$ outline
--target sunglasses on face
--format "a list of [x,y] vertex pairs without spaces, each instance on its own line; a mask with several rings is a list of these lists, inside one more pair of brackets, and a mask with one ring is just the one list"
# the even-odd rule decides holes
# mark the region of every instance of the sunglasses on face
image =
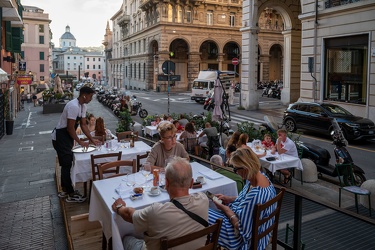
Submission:
[[237,171],[245,168],[241,167],[235,167],[232,165],[229,166],[232,167],[234,172],[235,173],[239,172]]

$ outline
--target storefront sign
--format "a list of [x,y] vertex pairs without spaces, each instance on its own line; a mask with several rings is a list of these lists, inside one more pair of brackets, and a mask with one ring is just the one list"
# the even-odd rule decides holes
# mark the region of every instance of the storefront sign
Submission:
[[27,85],[32,84],[32,76],[18,76],[17,79],[17,84],[22,85]]

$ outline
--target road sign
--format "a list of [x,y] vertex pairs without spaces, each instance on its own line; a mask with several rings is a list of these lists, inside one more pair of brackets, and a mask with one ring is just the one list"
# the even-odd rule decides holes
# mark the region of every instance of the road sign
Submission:
[[[169,81],[181,81],[181,76],[179,75],[169,75]],[[168,81],[168,75],[158,75],[158,81]]]
[[26,71],[26,62],[22,61],[20,61],[19,64],[19,71]]
[[180,75],[170,75],[169,80],[172,81],[181,81],[181,79]]
[[158,81],[168,81],[168,75],[158,75]]
[[233,58],[232,61],[233,66],[234,65],[238,65],[239,63],[239,62],[238,58]]
[[173,61],[167,60],[163,62],[162,66],[162,70],[164,74],[174,74],[175,72],[175,63]]

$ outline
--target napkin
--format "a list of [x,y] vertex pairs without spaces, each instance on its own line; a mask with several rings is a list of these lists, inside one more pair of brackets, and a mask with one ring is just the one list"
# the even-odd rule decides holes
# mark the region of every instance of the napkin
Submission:
[[129,190],[129,187],[126,186],[122,183],[120,183],[118,187],[115,189],[116,193],[118,193],[121,197],[125,196],[126,192],[130,191]]
[[201,170],[198,172],[205,176],[209,179],[213,180],[218,179],[223,177],[222,175],[214,171],[210,170]]

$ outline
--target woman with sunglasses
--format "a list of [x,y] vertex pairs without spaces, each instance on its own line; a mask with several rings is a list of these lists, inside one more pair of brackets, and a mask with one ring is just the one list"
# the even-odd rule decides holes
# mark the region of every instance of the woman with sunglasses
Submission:
[[[263,204],[276,196],[276,190],[268,178],[260,170],[260,163],[258,157],[251,149],[245,148],[239,148],[231,154],[229,162],[233,167],[234,172],[241,176],[245,181],[245,186],[237,197],[233,197],[217,194],[216,197],[223,203],[214,202],[219,211],[211,209],[209,209],[209,223],[214,224],[217,218],[222,218],[223,220],[219,238],[219,245],[226,249],[250,249],[250,242],[252,231],[252,217],[254,208],[256,204]],[[265,249],[269,241],[271,235],[270,234],[260,240],[257,249]],[[259,234],[268,228],[269,224],[263,225],[259,228]],[[276,204],[271,209],[267,210],[265,216],[267,216],[275,210]]]
[[148,158],[145,160],[151,164],[149,165],[164,168],[168,160],[169,159],[175,156],[185,158],[189,160],[189,155],[182,144],[175,139],[177,139],[176,134],[177,128],[171,123],[167,122],[163,122],[158,125],[158,130],[160,137],[160,141],[154,144],[148,157]]

